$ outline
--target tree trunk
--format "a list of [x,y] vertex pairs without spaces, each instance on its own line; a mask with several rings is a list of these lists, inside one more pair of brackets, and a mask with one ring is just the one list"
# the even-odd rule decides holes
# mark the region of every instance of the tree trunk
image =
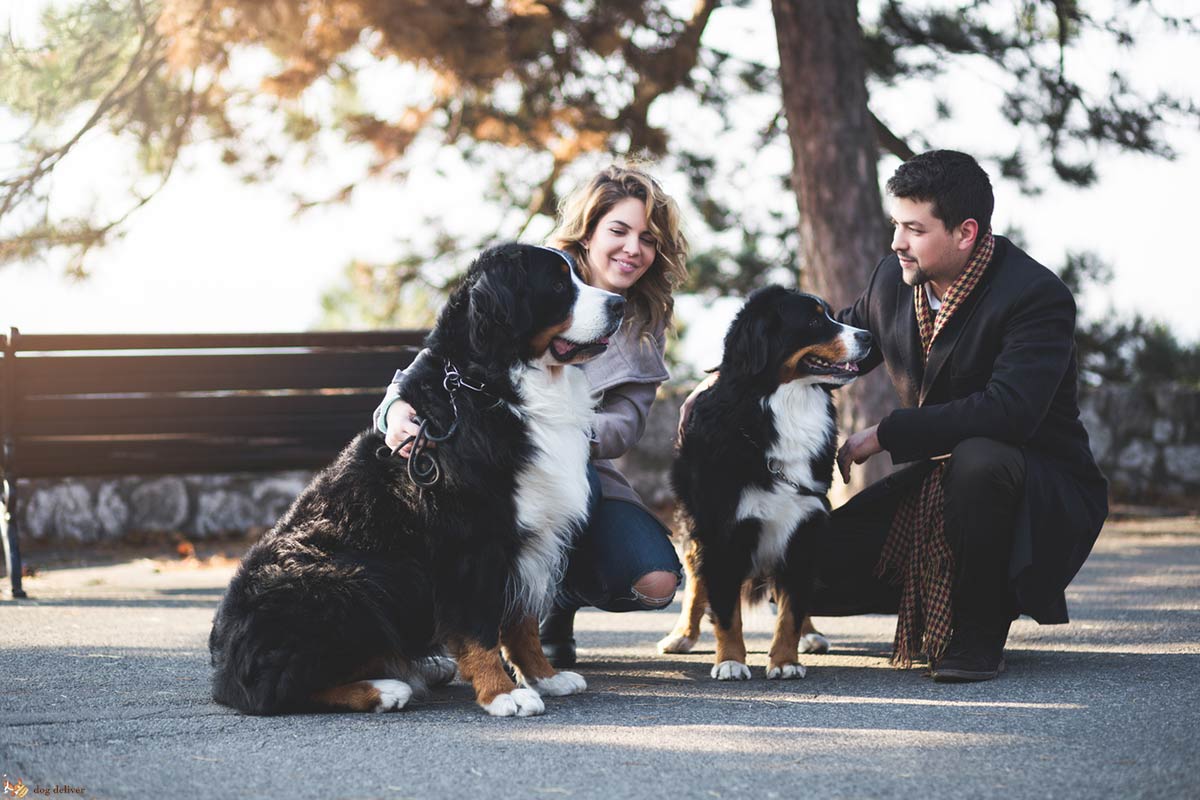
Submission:
[[[883,212],[876,164],[880,153],[868,107],[862,37],[855,3],[844,0],[772,0],[779,52],[782,96],[793,157],[792,181],[798,202],[802,260],[801,277],[805,288],[825,298],[835,310],[847,307],[860,295],[875,264],[886,251],[890,236]],[[843,436],[875,424],[897,405],[897,397],[882,367],[839,392],[840,423]],[[886,452],[855,468],[849,492],[834,492],[835,502],[888,473],[892,466]]]

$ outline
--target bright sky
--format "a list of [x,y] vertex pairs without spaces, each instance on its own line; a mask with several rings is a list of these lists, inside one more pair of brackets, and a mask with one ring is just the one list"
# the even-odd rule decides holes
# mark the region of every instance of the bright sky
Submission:
[[[413,226],[431,208],[446,208],[446,213],[464,215],[463,195],[470,196],[471,175],[453,175],[439,186],[365,186],[349,206],[317,211],[295,220],[286,193],[272,187],[243,185],[225,171],[193,158],[158,197],[131,218],[124,239],[87,261],[93,277],[81,284],[67,283],[47,264],[18,264],[0,268],[0,327],[18,326],[23,332],[210,331],[287,331],[311,328],[320,317],[319,296],[339,282],[344,265],[354,258],[385,261],[395,257],[396,243],[423,234]],[[1087,312],[1097,317],[1111,308],[1165,319],[1185,342],[1200,339],[1200,272],[1182,257],[1197,210],[1194,188],[1200,176],[1200,137],[1195,130],[1171,135],[1182,157],[1173,163],[1127,155],[1100,162],[1101,183],[1084,191],[1051,184],[1039,198],[1022,197],[1013,188],[998,185],[995,230],[1021,229],[1032,255],[1048,265],[1059,266],[1067,250],[1094,250],[1114,266],[1115,279],[1107,293],[1082,299]],[[1099,75],[1116,68],[1167,75],[1194,98],[1200,97],[1200,49],[1193,45],[1140,50],[1136,64],[1096,64]],[[56,178],[58,191],[89,196],[95,186],[123,178],[120,153],[97,137],[77,158],[71,174]],[[704,367],[716,361],[723,330],[737,302],[711,304],[681,299],[680,310],[699,331],[685,352]],[[764,42],[762,7],[757,9],[723,8],[708,28],[731,43],[748,42],[756,57],[774,56],[774,42]],[[17,33],[30,24],[32,4],[19,4],[7,11]],[[967,150],[989,132],[968,127],[959,140],[938,143]],[[304,177],[316,183],[336,183],[338,164]],[[904,112],[907,98],[880,97],[878,110]],[[686,190],[678,176],[663,176],[670,191]],[[896,163],[880,165],[885,179]]]

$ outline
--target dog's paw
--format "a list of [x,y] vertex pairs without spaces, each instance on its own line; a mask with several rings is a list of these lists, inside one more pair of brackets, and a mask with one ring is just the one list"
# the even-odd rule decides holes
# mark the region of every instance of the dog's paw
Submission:
[[662,654],[668,654],[675,653],[680,654],[690,652],[698,640],[696,637],[691,637],[681,634],[671,633],[657,642],[657,651]]
[[741,662],[733,660],[728,660],[719,663],[714,666],[711,671],[711,677],[718,680],[747,680],[752,676],[747,665]]
[[514,716],[525,717],[543,714],[545,709],[543,701],[536,691],[528,688],[515,688],[510,693],[501,694],[494,698],[492,702],[482,706],[492,716],[510,717]]
[[806,669],[802,664],[792,662],[769,667],[766,673],[766,679],[780,679],[784,680],[802,678],[806,676]]
[[799,653],[822,654],[827,654],[830,650],[830,641],[822,635],[816,632],[807,634],[800,639],[798,649]]
[[548,696],[563,696],[577,694],[586,690],[587,686],[585,679],[577,673],[566,671],[561,671],[549,677],[535,682],[531,686],[539,695]]
[[381,712],[396,711],[404,708],[411,698],[414,691],[409,685],[402,681],[386,679],[368,681],[380,694],[377,704],[373,709],[374,712]]
[[457,672],[457,664],[453,658],[442,656],[433,656],[419,662],[418,667],[421,674],[431,687],[443,686],[453,680]]

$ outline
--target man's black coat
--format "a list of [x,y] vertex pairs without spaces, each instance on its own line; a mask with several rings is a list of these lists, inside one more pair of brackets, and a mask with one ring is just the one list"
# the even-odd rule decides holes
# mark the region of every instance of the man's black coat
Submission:
[[[928,470],[933,458],[950,454],[959,442],[981,436],[1021,447],[1027,467],[1023,504],[1019,507],[1009,573],[1021,610],[1043,623],[1067,622],[1064,590],[1090,552],[1107,514],[1107,483],[1092,457],[1087,433],[1079,419],[1074,331],[1076,312],[1073,296],[1059,278],[1003,237],[996,237],[994,256],[977,287],[938,334],[925,364],[913,305],[913,288],[903,282],[899,261],[894,254],[879,262],[862,297],[838,315],[841,321],[871,331],[877,345],[862,368],[869,371],[883,361],[903,404],[879,423],[878,439],[895,463],[919,462],[908,470],[915,479]],[[894,491],[914,491],[917,482],[899,477],[886,483]],[[864,491],[883,491],[884,481]]]

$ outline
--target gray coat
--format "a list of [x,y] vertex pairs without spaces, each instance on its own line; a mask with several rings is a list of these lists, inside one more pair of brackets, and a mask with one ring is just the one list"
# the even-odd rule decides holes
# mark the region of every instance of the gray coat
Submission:
[[[612,461],[626,454],[641,439],[659,385],[669,377],[664,361],[665,333],[661,330],[651,337],[639,337],[627,320],[612,337],[608,348],[603,354],[581,366],[598,398],[598,412],[592,436],[592,460],[599,474],[603,498],[631,502],[645,509],[643,502]],[[386,432],[385,417],[387,409],[398,396],[404,372],[398,370],[381,403],[374,412],[373,425],[379,431]]]
[[608,351],[581,366],[594,392],[600,397],[593,436],[592,450],[593,462],[599,474],[604,498],[621,500],[645,507],[644,503],[612,461],[630,451],[641,438],[659,385],[669,377],[664,360],[665,336],[661,330],[651,337],[639,337],[627,321],[611,339]]

